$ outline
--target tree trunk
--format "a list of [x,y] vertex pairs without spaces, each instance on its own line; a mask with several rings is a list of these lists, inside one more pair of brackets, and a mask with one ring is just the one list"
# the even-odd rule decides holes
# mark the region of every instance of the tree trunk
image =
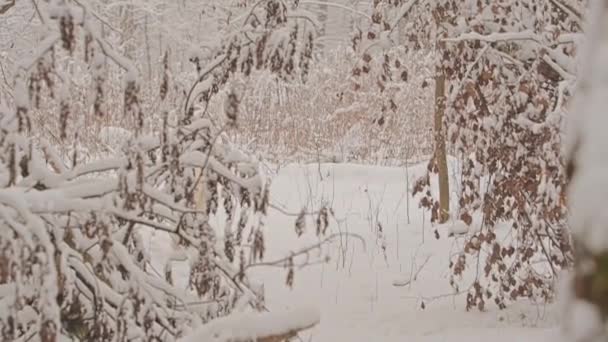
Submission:
[[437,66],[435,80],[435,105],[434,122],[435,144],[435,151],[434,155],[436,164],[438,169],[438,175],[440,211],[439,219],[441,224],[445,222],[449,219],[449,184],[445,137],[443,127],[443,119],[446,107],[445,98],[445,77],[441,68]]
[[128,58],[133,60],[136,56],[135,55],[135,22],[134,11],[132,7],[132,3],[128,1],[125,5],[121,7],[121,19],[120,28],[122,32],[121,43],[123,50],[123,54]]

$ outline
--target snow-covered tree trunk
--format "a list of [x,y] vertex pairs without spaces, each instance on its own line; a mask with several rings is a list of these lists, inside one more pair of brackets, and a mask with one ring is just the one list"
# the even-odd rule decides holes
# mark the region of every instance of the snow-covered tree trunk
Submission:
[[588,27],[586,56],[582,60],[582,67],[575,102],[569,117],[569,143],[567,147],[569,185],[568,198],[570,206],[570,219],[576,255],[574,274],[567,284],[564,311],[564,334],[569,342],[598,342],[608,340],[608,216],[605,211],[608,200],[608,137],[606,133],[608,100],[608,1],[602,0],[591,1],[589,13],[590,22]]

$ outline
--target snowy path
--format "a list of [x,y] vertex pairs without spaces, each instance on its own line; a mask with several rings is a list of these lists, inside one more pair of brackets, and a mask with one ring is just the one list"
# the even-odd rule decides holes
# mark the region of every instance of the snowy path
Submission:
[[[486,312],[464,312],[464,297],[450,295],[451,289],[448,283],[448,257],[455,249],[454,240],[440,230],[440,240],[436,240],[427,220],[423,231],[423,213],[410,198],[410,224],[407,225],[406,170],[397,168],[385,168],[339,164],[322,166],[321,173],[324,179],[320,181],[318,166],[290,166],[281,170],[273,182],[271,196],[272,202],[297,213],[305,204],[308,208],[318,208],[322,201],[330,203],[338,218],[344,219],[339,230],[359,234],[368,242],[365,249],[357,240],[337,241],[324,250],[325,254],[313,256],[321,257],[329,253],[332,260],[327,264],[317,265],[296,271],[294,289],[285,286],[286,271],[282,269],[260,269],[255,274],[256,279],[264,280],[267,304],[270,309],[313,305],[321,308],[321,325],[301,337],[303,341],[461,341],[488,337],[495,341],[534,341],[553,340],[559,333],[555,308],[521,302],[501,312],[489,304]],[[269,248],[267,256],[269,260],[287,255],[290,251],[317,241],[313,222],[308,221],[306,234],[298,239],[294,232],[294,218],[272,210],[268,216],[266,237]],[[428,258],[428,263],[422,268],[417,279],[410,286],[394,287],[391,282],[410,274],[414,260],[416,271]],[[423,169],[419,166],[408,170],[410,180],[414,179]],[[331,224],[333,232],[338,231],[338,226],[334,220]],[[377,231],[377,221],[382,225],[382,234]]]
[[[448,238],[446,228],[439,229],[440,239],[435,239],[427,214],[417,208],[417,202],[409,197],[409,225],[407,217],[406,173],[411,183],[424,171],[425,165],[406,169],[340,164],[321,165],[322,182],[320,181],[318,165],[302,166],[293,165],[281,169],[273,181],[271,189],[271,202],[293,213],[298,213],[304,205],[309,209],[318,209],[322,203],[330,204],[340,222],[330,221],[331,232],[350,232],[365,238],[365,246],[354,238],[337,240],[324,248],[322,254],[313,253],[310,259],[321,260],[329,254],[331,261],[296,270],[293,290],[285,284],[287,272],[284,268],[258,268],[249,276],[264,283],[267,306],[271,311],[314,306],[321,310],[321,324],[301,336],[301,341],[330,342],[473,341],[488,337],[492,342],[535,341],[555,341],[558,334],[556,308],[521,302],[501,312],[492,304],[488,304],[484,313],[465,311],[465,297],[452,295],[453,291],[449,285],[449,256],[458,249],[453,238]],[[271,208],[265,225],[266,252],[265,261],[279,259],[300,248],[318,242],[312,217],[308,218],[306,233],[298,239],[294,229],[295,218]],[[167,255],[168,237],[156,233],[150,240],[151,251],[160,270]],[[394,280],[409,280],[412,269],[419,272],[417,279],[408,286],[393,287]],[[187,268],[178,267],[173,274],[179,279],[187,280]]]

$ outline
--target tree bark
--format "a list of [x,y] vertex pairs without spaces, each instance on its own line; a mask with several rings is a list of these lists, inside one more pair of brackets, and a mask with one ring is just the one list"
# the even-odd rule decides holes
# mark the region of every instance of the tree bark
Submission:
[[440,216],[439,214],[440,223],[446,222],[449,218],[449,184],[447,160],[446,149],[446,142],[443,127],[443,119],[445,112],[446,105],[445,96],[445,77],[441,68],[437,66],[435,80],[435,105],[434,122],[435,144],[435,151],[434,155],[436,164],[438,169],[439,198],[440,208]]

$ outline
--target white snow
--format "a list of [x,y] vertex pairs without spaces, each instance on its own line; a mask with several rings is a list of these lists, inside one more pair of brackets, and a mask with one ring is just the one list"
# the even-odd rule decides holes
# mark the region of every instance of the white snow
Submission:
[[569,314],[572,319],[572,321],[565,325],[569,328],[570,337],[575,341],[599,341],[604,329],[601,319],[601,315],[597,307],[584,301],[579,300],[575,300],[570,306]]
[[128,130],[121,127],[108,126],[106,127],[102,127],[99,133],[99,139],[106,144],[110,145],[112,147],[121,147],[127,143],[132,136],[132,132]]
[[201,341],[210,342],[222,342],[255,340],[260,337],[281,336],[286,331],[293,331],[313,326],[319,322],[320,318],[320,314],[317,309],[307,308],[302,309],[260,313],[242,313],[220,318],[212,321],[196,330],[186,337],[178,341],[181,342],[197,342]]
[[469,229],[469,227],[465,222],[458,220],[454,222],[448,227],[448,233],[450,236],[453,235],[462,235],[468,233]]
[[[385,342],[420,341],[468,341],[489,338],[495,341],[552,341],[559,337],[557,307],[553,305],[536,305],[526,301],[518,302],[501,311],[491,303],[486,306],[487,312],[465,312],[465,295],[454,295],[449,282],[449,257],[458,250],[456,237],[448,237],[447,230],[465,233],[466,223],[458,221],[435,227],[429,224],[430,214],[419,210],[416,200],[409,198],[411,223],[407,223],[406,169],[346,164],[289,165],[280,169],[271,186],[271,201],[279,210],[271,209],[265,223],[267,247],[265,261],[276,260],[319,241],[314,229],[309,229],[298,239],[293,226],[302,207],[312,211],[325,202],[334,209],[337,221],[330,219],[332,234],[339,231],[360,235],[365,241],[365,246],[356,239],[337,239],[321,251],[316,250],[308,256],[312,262],[331,256],[329,263],[319,263],[303,268],[296,268],[293,290],[285,285],[287,270],[276,267],[253,267],[252,281],[264,283],[266,305],[270,312],[289,312],[313,306],[320,308],[321,323],[299,335],[303,341],[324,342],[344,341],[355,342],[381,341]],[[162,269],[161,257],[170,244],[168,236],[157,232],[150,240],[152,262]],[[223,330],[213,325],[203,328],[195,336],[227,336],[243,332]],[[409,184],[426,171],[426,164],[409,167]],[[187,279],[187,268],[177,268],[173,276]],[[377,231],[378,221],[383,226],[382,240]],[[187,341],[217,341],[210,338],[198,338]],[[437,228],[441,236],[439,240],[435,239],[433,232]],[[314,219],[308,218],[308,227],[314,227]],[[475,270],[468,270],[464,284]],[[243,328],[246,333],[259,330]],[[247,321],[258,319],[247,315]],[[306,261],[303,256],[296,264]],[[474,220],[471,229],[479,222]]]

